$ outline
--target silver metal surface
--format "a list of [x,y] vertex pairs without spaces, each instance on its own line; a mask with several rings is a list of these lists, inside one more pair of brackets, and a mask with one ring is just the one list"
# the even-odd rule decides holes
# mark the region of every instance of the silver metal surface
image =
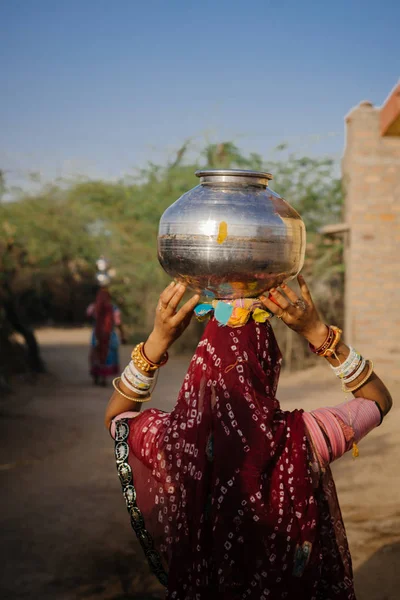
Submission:
[[273,179],[273,176],[269,173],[245,170],[222,169],[218,170],[199,170],[195,172],[195,175],[200,178],[200,183],[213,185],[234,183],[232,184],[251,185],[256,185],[264,187],[268,186],[268,182]]
[[272,176],[268,173],[238,170],[196,171],[201,183],[186,193],[166,210],[160,220],[158,240],[158,256],[161,265],[170,276],[188,284],[190,288],[208,296],[222,299],[257,296],[263,292],[295,277],[303,267],[306,239],[305,226],[299,214],[282,198],[267,187]]

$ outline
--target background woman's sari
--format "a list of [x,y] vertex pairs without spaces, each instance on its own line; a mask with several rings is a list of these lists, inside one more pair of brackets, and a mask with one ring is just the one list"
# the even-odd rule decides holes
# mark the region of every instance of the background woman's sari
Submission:
[[89,306],[87,310],[87,315],[93,318],[95,322],[92,334],[91,343],[91,350],[89,358],[91,376],[95,378],[103,378],[120,375],[119,356],[119,339],[115,327],[121,324],[119,308],[112,304],[110,295],[108,291],[104,289],[100,289],[97,295],[95,303]]

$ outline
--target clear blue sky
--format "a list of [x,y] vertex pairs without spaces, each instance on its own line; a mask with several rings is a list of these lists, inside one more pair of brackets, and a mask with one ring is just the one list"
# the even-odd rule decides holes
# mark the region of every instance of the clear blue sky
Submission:
[[2,0],[0,8],[0,46],[2,82],[0,98],[0,168],[9,170],[13,179],[23,170],[41,170],[46,178],[78,172],[109,177],[118,176],[151,160],[162,161],[188,137],[193,137],[198,148],[207,139],[212,141],[233,140],[245,151],[257,151],[267,158],[276,144],[287,140],[294,150],[314,154],[330,153],[340,158],[344,142],[344,115],[364,98],[381,105],[400,75],[400,4],[399,0],[322,2],[294,0],[240,2],[221,0],[194,2],[187,0]]

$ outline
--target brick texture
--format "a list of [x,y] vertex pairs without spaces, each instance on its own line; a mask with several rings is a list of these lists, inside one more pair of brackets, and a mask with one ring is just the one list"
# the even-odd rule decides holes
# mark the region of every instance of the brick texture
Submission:
[[343,179],[345,188],[345,221],[350,224],[346,252],[346,340],[375,362],[377,372],[386,373],[396,380],[400,380],[400,136],[383,137],[381,133],[380,110],[364,101],[346,117],[346,144],[342,164]]

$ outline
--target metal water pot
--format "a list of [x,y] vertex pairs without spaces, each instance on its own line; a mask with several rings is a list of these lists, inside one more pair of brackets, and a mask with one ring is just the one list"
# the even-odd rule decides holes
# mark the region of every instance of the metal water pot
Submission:
[[305,226],[299,214],[282,198],[267,186],[273,175],[267,173],[243,170],[202,170],[195,173],[200,179],[200,184],[184,194],[164,212],[160,220],[158,239],[158,255],[161,266],[173,278],[187,283],[190,288],[204,295],[221,299],[256,297],[265,291],[295,277],[302,268],[304,261],[306,238]]

